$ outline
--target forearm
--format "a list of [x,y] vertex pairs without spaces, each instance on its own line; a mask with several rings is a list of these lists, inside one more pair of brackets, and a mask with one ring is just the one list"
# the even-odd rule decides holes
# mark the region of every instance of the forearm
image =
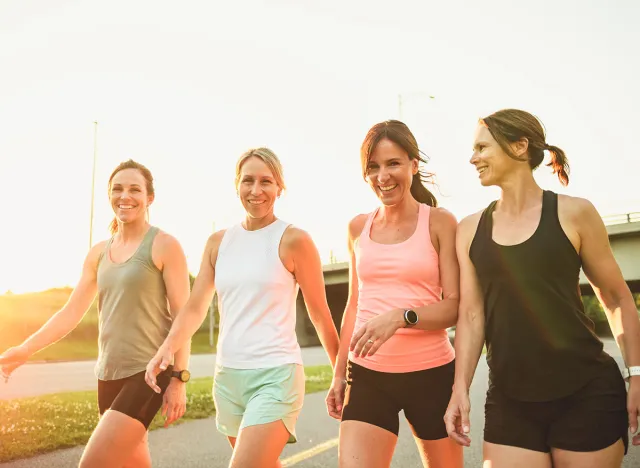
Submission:
[[191,349],[191,340],[189,339],[185,345],[177,351],[175,352],[174,359],[174,368],[179,371],[181,370],[188,369],[189,365],[189,361]]
[[332,367],[336,367],[335,366],[340,344],[338,334],[331,317],[330,311],[327,309],[326,313],[318,314],[310,314],[310,317],[315,328],[321,343],[330,360]]
[[[446,329],[457,324],[459,301],[456,299],[445,299],[439,302],[412,309],[418,314],[418,323],[412,328],[424,330],[439,330]],[[402,320],[404,324],[404,316]]]
[[208,308],[201,308],[201,310],[187,305],[178,315],[173,324],[169,334],[162,345],[170,351],[175,354],[175,359],[177,359],[179,353],[182,351],[187,354],[187,362],[190,351],[190,338],[194,335],[201,325],[206,317]]
[[627,366],[640,366],[640,322],[635,302],[630,294],[625,294],[618,300],[602,301],[605,306],[611,329]]
[[24,341],[23,346],[28,349],[29,354],[33,354],[63,338],[78,325],[82,318],[81,314],[72,313],[69,309],[63,308],[55,314],[37,331]]
[[456,326],[455,340],[454,340],[456,359],[454,387],[466,391],[470,388],[477,365],[482,352],[484,341],[484,316],[480,314],[465,313],[461,313]]

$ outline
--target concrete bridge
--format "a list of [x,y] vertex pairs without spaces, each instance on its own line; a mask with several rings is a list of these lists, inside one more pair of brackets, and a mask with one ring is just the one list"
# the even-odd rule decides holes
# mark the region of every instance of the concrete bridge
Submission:
[[[628,214],[603,217],[608,231],[610,243],[613,253],[632,292],[640,294],[640,213],[628,213]],[[328,303],[335,323],[339,331],[340,324],[346,303],[348,292],[348,262],[327,264],[323,267]],[[301,346],[308,346],[320,344],[317,336],[308,316],[301,293],[298,297],[297,314],[297,334]],[[583,295],[594,295],[593,291],[583,272],[580,274],[580,287]]]

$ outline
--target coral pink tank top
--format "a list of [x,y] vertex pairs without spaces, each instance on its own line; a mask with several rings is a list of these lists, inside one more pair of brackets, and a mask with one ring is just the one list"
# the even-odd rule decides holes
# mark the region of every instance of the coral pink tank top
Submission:
[[[357,311],[354,334],[371,318],[394,309],[404,309],[415,308],[441,301],[442,290],[440,281],[439,258],[431,242],[429,226],[430,206],[420,203],[416,230],[410,238],[398,244],[382,244],[372,241],[370,236],[371,226],[378,210],[369,215],[362,232],[355,245],[355,255],[359,292]],[[400,328],[392,337],[379,348],[375,355],[361,358],[354,358],[353,353],[349,352],[349,358],[352,362],[375,371],[395,373],[417,371],[442,366],[452,361],[455,355],[446,330],[427,331],[416,329]]]

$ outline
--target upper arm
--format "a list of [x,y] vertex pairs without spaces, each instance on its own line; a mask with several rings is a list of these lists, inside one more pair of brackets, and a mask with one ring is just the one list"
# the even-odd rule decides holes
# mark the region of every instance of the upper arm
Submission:
[[285,231],[283,242],[292,253],[292,261],[293,265],[292,272],[298,283],[308,306],[309,312],[312,312],[320,306],[326,304],[326,294],[321,260],[317,249],[310,235],[303,230],[292,226]]
[[477,213],[462,220],[458,226],[456,238],[456,252],[460,270],[460,303],[459,310],[460,316],[465,316],[472,319],[478,317],[484,317],[484,307],[482,293],[477,276],[475,268],[470,258],[469,251],[471,243],[478,226],[481,213]]
[[224,236],[225,230],[221,230],[210,236],[206,244],[202,257],[200,268],[195,280],[188,303],[194,307],[198,311],[208,308],[213,298],[215,290],[215,266],[219,247]]
[[172,236],[163,232],[160,232],[157,239],[163,268],[162,272],[170,308],[170,312],[174,315],[180,311],[188,299],[189,295],[189,274],[185,254],[179,242]]
[[359,281],[356,267],[355,244],[362,232],[367,219],[367,214],[360,214],[351,220],[348,227],[348,242],[349,264],[349,281],[348,290],[347,309],[350,310],[356,308],[359,295]]
[[587,200],[573,197],[563,198],[564,204],[564,212],[568,211],[573,214],[572,218],[576,224],[580,240],[580,255],[584,272],[596,292],[600,292],[606,296],[623,294],[628,292],[628,288],[618,264],[612,252],[607,231],[602,219],[593,205]]
[[456,240],[457,222],[453,214],[441,208],[432,208],[432,220],[438,243],[438,253],[440,276],[444,300],[445,299],[459,300],[460,276],[459,266],[456,254]]
[[65,309],[72,312],[79,320],[86,312],[91,305],[97,293],[97,268],[100,257],[106,246],[106,241],[102,241],[91,248],[84,261],[80,278],[77,284],[65,305]]

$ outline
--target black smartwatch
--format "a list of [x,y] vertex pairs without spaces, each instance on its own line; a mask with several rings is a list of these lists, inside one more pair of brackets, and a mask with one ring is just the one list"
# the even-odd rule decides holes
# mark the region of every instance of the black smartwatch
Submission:
[[188,382],[190,379],[190,372],[187,370],[182,370],[180,371],[172,371],[171,376],[176,378],[182,382]]
[[408,309],[409,310],[405,310],[404,315],[405,327],[409,328],[415,326],[418,322],[418,316],[416,312],[414,310]]

